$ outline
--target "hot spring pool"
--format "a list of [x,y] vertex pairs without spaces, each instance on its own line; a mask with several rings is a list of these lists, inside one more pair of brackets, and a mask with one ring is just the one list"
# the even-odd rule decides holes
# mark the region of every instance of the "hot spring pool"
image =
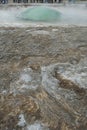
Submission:
[[86,26],[87,24],[87,8],[85,4],[81,5],[82,4],[76,4],[70,5],[68,4],[64,6],[65,5],[58,6],[60,5],[55,4],[57,5],[53,6],[52,5],[49,7],[47,6],[49,5],[44,5],[43,8],[44,6],[49,8],[52,10],[53,9],[54,11],[58,11],[61,15],[61,16],[58,20],[50,21],[45,21],[45,23],[43,19],[40,21],[29,20],[28,18],[28,20],[20,19],[19,17],[21,13],[26,12],[26,10],[31,8],[33,8],[31,7],[36,8],[35,6],[24,7],[23,5],[19,6],[15,7],[17,6],[12,7],[10,6],[9,8],[5,8],[5,6],[3,6],[0,10],[0,26],[20,26],[18,27],[23,26],[21,27],[26,26],[35,26],[42,25],[40,26],[55,25],[79,25]]

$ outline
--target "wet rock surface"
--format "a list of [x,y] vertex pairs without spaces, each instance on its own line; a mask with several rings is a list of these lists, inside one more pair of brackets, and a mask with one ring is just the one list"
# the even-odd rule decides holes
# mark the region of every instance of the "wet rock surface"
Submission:
[[0,130],[83,130],[87,130],[87,27],[79,27],[75,26],[71,27],[54,27],[50,26],[48,27],[29,27],[25,28],[7,27],[8,28],[1,27],[0,30]]

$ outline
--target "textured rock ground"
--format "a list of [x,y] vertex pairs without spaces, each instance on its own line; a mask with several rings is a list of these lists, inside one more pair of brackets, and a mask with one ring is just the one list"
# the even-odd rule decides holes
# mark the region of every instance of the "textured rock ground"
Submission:
[[87,130],[87,27],[79,27],[75,26],[71,27],[54,27],[48,26],[50,27],[34,27],[22,28],[10,27],[5,28],[0,26],[0,130]]

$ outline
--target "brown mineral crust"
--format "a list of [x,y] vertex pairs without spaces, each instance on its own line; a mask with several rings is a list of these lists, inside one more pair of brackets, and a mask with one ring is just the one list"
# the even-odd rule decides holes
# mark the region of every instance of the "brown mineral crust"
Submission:
[[55,77],[59,80],[59,86],[65,89],[69,89],[67,90],[71,89],[69,90],[74,91],[78,94],[83,95],[81,94],[85,95],[86,93],[86,92],[84,88],[80,88],[80,87],[70,80],[69,80],[57,73],[55,73]]
[[[19,95],[13,96],[15,95],[11,94],[4,97],[3,95],[0,96],[3,96],[3,101],[0,102],[0,118],[1,130],[6,129],[6,127],[9,129],[17,128],[16,127],[19,119],[18,118],[19,114],[24,113],[24,114],[29,116],[30,120],[34,115],[35,119],[34,120],[38,118],[39,120],[40,116],[39,118],[40,113],[38,104],[35,102],[33,98],[28,96],[29,97],[27,97],[23,95]],[[13,124],[10,124],[11,123]]]
[[[64,63],[68,62],[70,64],[74,65],[78,65],[81,60],[87,58],[87,27],[55,27],[49,26],[51,27],[37,27],[32,29],[32,27],[24,28],[6,27],[8,28],[1,27],[0,30],[0,86],[0,130],[14,130],[12,129],[19,130],[26,130],[26,128],[18,128],[19,115],[23,112],[26,122],[32,124],[36,121],[40,121],[45,125],[51,130],[87,130],[87,111],[86,113],[87,107],[87,92],[86,88],[80,88],[80,86],[76,84],[72,81],[64,77],[58,73],[54,73],[53,77],[60,82],[57,88],[61,91],[57,91],[54,96],[45,90],[44,86],[42,86],[41,67],[57,63]],[[24,92],[20,92],[16,94],[10,92],[10,84],[15,82],[19,80],[20,72],[26,68],[31,68],[37,76],[40,75],[40,82],[39,87],[35,90],[29,89]],[[43,31],[43,30],[47,31],[48,35],[40,33],[39,35],[35,32],[39,31]],[[3,94],[3,92],[5,89],[7,93]],[[57,29],[57,31],[53,31],[53,29]]]

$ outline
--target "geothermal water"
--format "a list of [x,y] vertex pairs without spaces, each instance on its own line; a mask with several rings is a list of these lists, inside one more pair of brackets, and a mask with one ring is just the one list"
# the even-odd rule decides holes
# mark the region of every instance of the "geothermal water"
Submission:
[[[15,7],[10,7],[6,9],[4,6],[3,9],[0,9],[0,26],[19,26],[19,27],[23,26],[21,27],[26,26],[32,26],[36,25],[34,26],[43,25],[85,25],[83,26],[87,25],[87,7],[84,3],[84,5],[78,4],[70,4],[70,5],[68,4],[64,6],[65,5],[60,6],[56,4],[57,5],[53,6],[51,4],[50,8],[51,8],[58,11],[62,14],[60,19],[55,21],[56,22],[43,22],[37,21],[39,22],[34,21],[24,20],[19,18],[19,15],[28,8],[33,8],[31,7],[30,6],[25,8],[24,6],[18,7],[19,6]],[[46,6],[48,5],[43,5]]]
[[50,22],[59,21],[61,17],[61,13],[59,11],[43,6],[38,6],[36,7],[28,8],[26,11],[22,12],[19,16],[19,18],[30,21],[30,20],[36,22],[34,21],[38,22],[42,21],[43,22]]

